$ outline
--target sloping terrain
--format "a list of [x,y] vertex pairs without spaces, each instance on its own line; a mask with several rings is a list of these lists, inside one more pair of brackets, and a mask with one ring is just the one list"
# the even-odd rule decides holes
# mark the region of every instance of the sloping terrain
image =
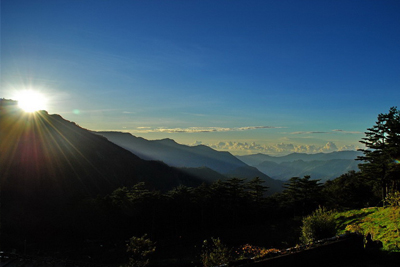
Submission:
[[225,180],[226,178],[227,177],[207,167],[199,167],[195,168],[191,167],[181,167],[180,170],[191,175],[200,179],[204,180],[205,182],[212,183],[218,180]]
[[163,163],[152,161],[146,161],[109,141],[103,137],[92,133],[71,122],[64,120],[60,115],[50,115],[43,111],[32,114],[22,112],[17,108],[15,103],[2,100],[0,104],[0,158],[2,242],[17,240],[16,235],[21,239],[43,239],[61,233],[60,226],[75,223],[67,221],[68,215],[76,215],[74,208],[81,204],[85,198],[92,198],[105,195],[122,186],[129,187],[139,182],[145,182],[148,188],[164,191],[169,190],[181,184],[189,186],[196,186],[201,184],[202,180]]
[[168,190],[178,185],[184,180],[197,185],[200,181],[160,162],[142,160],[130,152],[118,146],[104,138],[78,126],[72,122],[67,121],[58,115],[49,115],[44,111],[34,115],[18,112],[1,115],[1,160],[2,168],[1,172],[2,186],[14,190],[31,194],[35,192],[44,192],[53,191],[58,196],[75,192],[74,194],[92,195],[103,194],[121,186],[130,186],[138,182],[145,181],[152,188],[163,190]]
[[[360,233],[366,236],[368,233],[372,235],[372,240],[382,242],[382,249],[386,251],[400,253],[400,207],[372,207],[358,210],[352,210],[336,213],[335,217],[337,222],[339,233],[352,232]],[[400,257],[399,262],[400,264]]]

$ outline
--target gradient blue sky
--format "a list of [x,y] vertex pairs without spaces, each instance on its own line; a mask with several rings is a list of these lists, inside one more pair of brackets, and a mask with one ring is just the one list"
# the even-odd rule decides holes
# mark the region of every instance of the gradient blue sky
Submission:
[[171,138],[182,144],[205,144],[217,149],[230,151],[234,154],[263,153],[279,155],[294,152],[314,152],[356,148],[368,127],[373,125],[378,114],[387,112],[391,106],[398,106],[400,97],[400,1],[361,1],[287,0],[273,1],[261,0],[197,1],[181,0],[160,1],[56,0],[1,0],[1,82],[0,97],[12,98],[16,91],[29,88],[39,91],[47,96],[49,114],[57,113],[87,129],[125,131],[149,139]]

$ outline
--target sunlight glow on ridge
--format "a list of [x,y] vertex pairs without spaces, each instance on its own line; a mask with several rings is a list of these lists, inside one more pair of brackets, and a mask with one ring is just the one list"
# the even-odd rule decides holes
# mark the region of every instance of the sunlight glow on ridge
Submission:
[[16,101],[17,99],[19,107],[26,112],[34,112],[40,110],[45,110],[46,108],[47,98],[46,100],[45,96],[38,92],[33,90],[25,90],[18,92],[16,96]]

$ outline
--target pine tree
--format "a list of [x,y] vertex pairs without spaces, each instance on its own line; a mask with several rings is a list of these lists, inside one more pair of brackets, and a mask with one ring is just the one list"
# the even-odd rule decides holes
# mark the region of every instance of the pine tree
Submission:
[[381,189],[382,199],[383,202],[389,192],[392,191],[399,190],[399,185],[400,167],[398,161],[400,158],[400,112],[396,107],[392,107],[387,114],[379,113],[376,123],[372,128],[368,128],[365,133],[366,137],[362,139],[361,143],[365,145],[367,149],[359,149],[365,154],[357,158],[364,162],[358,165],[363,175],[370,180],[378,184]]
[[322,185],[319,180],[311,180],[311,176],[307,175],[302,178],[296,177],[292,177],[289,182],[284,185],[285,190],[282,192],[285,198],[285,202],[294,209],[294,214],[301,212],[301,215],[305,215],[313,210],[318,207],[318,206],[322,200]]
[[244,196],[245,192],[244,194],[245,185],[244,183],[245,179],[239,178],[230,178],[225,181],[225,184],[227,188],[228,196],[231,200],[232,202],[236,203],[240,201]]
[[248,182],[247,182],[246,186],[250,195],[251,199],[258,204],[260,203],[264,196],[264,193],[267,191],[269,187],[263,185],[264,183],[264,181],[258,177],[256,177]]
[[241,216],[240,217],[241,212],[245,210],[246,201],[245,182],[244,184],[245,179],[239,178],[228,178],[224,183],[226,187],[227,191],[227,200],[229,201],[227,204],[227,209],[231,215],[231,221],[232,225],[236,226]]

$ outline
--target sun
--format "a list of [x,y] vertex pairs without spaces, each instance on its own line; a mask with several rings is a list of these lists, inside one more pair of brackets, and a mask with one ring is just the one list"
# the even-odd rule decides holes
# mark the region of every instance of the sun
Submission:
[[17,94],[16,99],[18,102],[18,106],[26,112],[34,112],[40,110],[45,110],[46,108],[46,101],[47,103],[46,97],[42,94],[36,91],[32,90],[24,90],[22,91],[21,91]]

